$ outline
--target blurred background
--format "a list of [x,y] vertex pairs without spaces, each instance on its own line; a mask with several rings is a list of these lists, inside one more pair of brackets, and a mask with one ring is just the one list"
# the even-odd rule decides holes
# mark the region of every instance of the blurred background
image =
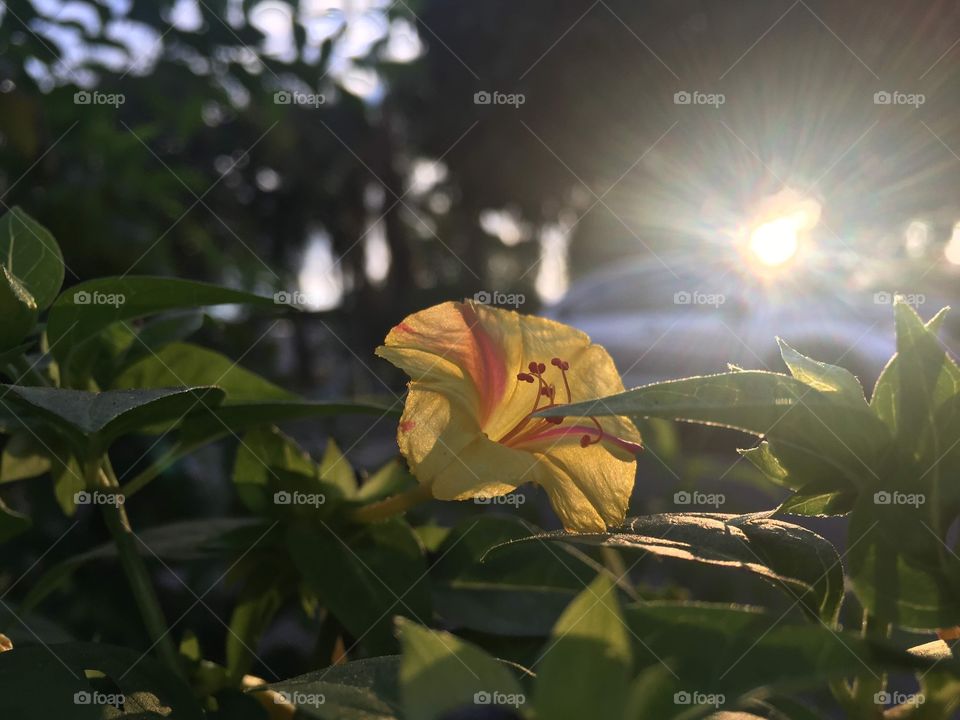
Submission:
[[[400,393],[405,379],[372,354],[388,329],[408,313],[443,300],[470,297],[575,324],[611,350],[627,386],[739,366],[782,370],[775,335],[817,359],[841,363],[858,374],[867,392],[893,349],[892,296],[903,293],[925,318],[956,299],[960,277],[960,6],[949,1],[729,0],[458,2],[454,0],[156,0],[152,2],[11,0],[0,4],[0,212],[18,204],[48,226],[64,249],[68,285],[97,275],[156,274],[202,279],[272,294],[301,306],[302,313],[250,318],[224,311],[206,317],[202,340],[285,386],[315,398]],[[725,513],[768,509],[783,493],[759,484],[733,451],[755,442],[737,433],[648,424],[634,513],[678,510],[673,493],[684,488],[725,494]],[[232,511],[229,445],[190,459],[149,488],[150,506],[130,509],[140,527],[181,516],[184,496],[198,517]],[[375,467],[395,453],[393,420],[295,428],[296,437],[316,451],[332,434],[360,469]],[[93,612],[113,617],[106,583],[103,608],[70,609],[76,623],[102,628]],[[6,545],[20,554],[9,565],[29,567],[46,543]],[[533,520],[550,527],[551,515],[538,501],[524,507]],[[957,317],[948,320],[945,342],[956,350]],[[40,529],[55,539],[63,526]],[[128,463],[144,451],[131,445]]]

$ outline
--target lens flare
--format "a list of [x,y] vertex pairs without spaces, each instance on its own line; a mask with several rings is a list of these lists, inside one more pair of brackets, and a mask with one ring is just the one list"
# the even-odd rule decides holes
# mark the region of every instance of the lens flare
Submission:
[[771,221],[763,224],[753,230],[750,240],[750,249],[758,261],[764,265],[774,267],[781,265],[789,261],[796,253],[798,246],[798,227],[793,218],[787,217]]
[[784,266],[796,256],[800,248],[803,235],[815,226],[819,220],[821,209],[820,203],[811,198],[802,196],[790,189],[785,189],[763,201],[752,225],[747,244],[750,260],[763,268],[771,269]]

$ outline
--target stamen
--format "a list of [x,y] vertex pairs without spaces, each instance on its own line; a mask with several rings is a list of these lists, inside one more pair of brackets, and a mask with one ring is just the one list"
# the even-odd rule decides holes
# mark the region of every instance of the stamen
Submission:
[[[639,452],[641,446],[606,433],[597,419],[589,416],[593,428],[575,424],[571,426],[559,427],[567,418],[563,416],[540,418],[533,417],[538,411],[573,402],[567,373],[570,363],[556,356],[550,360],[551,365],[560,371],[566,397],[565,403],[556,403],[556,385],[545,380],[543,376],[546,370],[546,365],[538,361],[530,361],[527,366],[528,372],[517,373],[517,381],[538,384],[533,407],[510,431],[500,438],[499,442],[513,446],[528,442],[542,441],[552,437],[562,437],[586,431],[579,439],[580,447],[585,448],[605,440],[631,452]],[[547,398],[546,406],[541,408],[541,398]]]

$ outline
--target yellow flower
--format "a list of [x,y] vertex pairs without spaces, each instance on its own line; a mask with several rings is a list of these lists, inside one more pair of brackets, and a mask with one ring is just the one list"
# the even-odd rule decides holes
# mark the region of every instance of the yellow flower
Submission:
[[627,418],[535,418],[532,413],[550,406],[600,397],[624,391],[622,381],[608,353],[582,332],[557,322],[469,302],[448,302],[413,314],[391,330],[377,354],[405,371],[412,379],[398,431],[398,444],[420,484],[439,499],[456,500],[504,495],[526,481],[542,485],[565,528],[574,531],[598,531],[623,522],[634,482],[636,453],[641,450],[639,433]]

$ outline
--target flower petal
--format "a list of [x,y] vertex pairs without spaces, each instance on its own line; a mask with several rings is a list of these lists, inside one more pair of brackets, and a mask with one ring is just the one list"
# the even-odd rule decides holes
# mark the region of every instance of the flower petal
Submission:
[[446,302],[411,315],[390,331],[383,347],[378,348],[377,353],[407,372],[413,381],[428,384],[440,391],[461,397],[475,408],[479,422],[482,427],[515,382],[515,378],[508,376],[508,369],[519,362],[519,337],[516,330],[517,316],[474,303]]
[[636,460],[623,460],[609,453],[600,443],[586,447],[566,443],[555,447],[546,454],[537,454],[541,461],[536,480],[545,490],[565,529],[576,532],[604,531],[607,527],[623,524],[635,480]]
[[398,443],[419,483],[431,486],[432,494],[439,499],[450,500],[466,499],[480,495],[492,497],[511,492],[519,483],[532,481],[536,459],[532,454],[513,450],[490,440],[480,430],[472,416],[440,393],[414,388],[408,396],[398,431]]

